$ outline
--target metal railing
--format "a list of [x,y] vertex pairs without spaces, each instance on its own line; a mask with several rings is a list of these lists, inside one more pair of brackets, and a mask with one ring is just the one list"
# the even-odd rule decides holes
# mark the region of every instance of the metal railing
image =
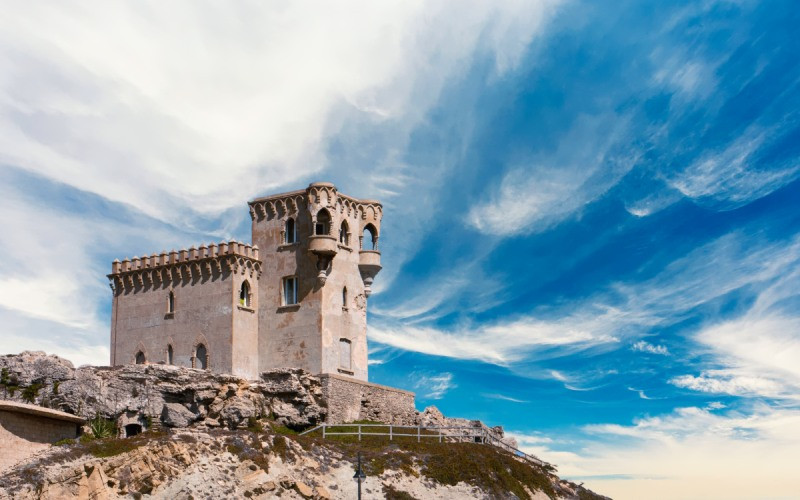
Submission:
[[[422,442],[423,439],[435,439],[440,443],[455,442],[469,442],[492,445],[509,452],[518,457],[544,467],[551,465],[536,457],[520,450],[499,439],[485,428],[479,427],[439,427],[405,426],[382,424],[322,424],[299,434],[304,435],[321,430],[323,439],[333,436],[357,436],[360,442],[363,436],[379,436],[388,437],[390,441],[398,437],[416,438],[417,442]],[[387,430],[387,432],[376,432],[378,428]]]

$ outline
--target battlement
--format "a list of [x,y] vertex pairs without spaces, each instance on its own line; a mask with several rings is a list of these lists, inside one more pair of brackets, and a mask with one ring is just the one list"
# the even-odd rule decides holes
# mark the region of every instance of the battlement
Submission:
[[347,217],[355,215],[362,220],[368,220],[375,223],[381,221],[383,208],[382,204],[375,200],[362,200],[339,193],[334,184],[325,182],[317,182],[309,185],[308,188],[254,199],[248,203],[252,220],[263,219],[270,219],[296,215],[303,206],[311,207],[316,206],[334,208],[336,213],[342,214]]
[[198,247],[193,246],[188,249],[166,251],[120,261],[115,259],[112,265],[112,273],[107,275],[113,289],[162,283],[205,274],[220,273],[224,270],[235,272],[247,273],[257,279],[261,273],[261,264],[258,247],[233,240],[227,242],[203,244]]

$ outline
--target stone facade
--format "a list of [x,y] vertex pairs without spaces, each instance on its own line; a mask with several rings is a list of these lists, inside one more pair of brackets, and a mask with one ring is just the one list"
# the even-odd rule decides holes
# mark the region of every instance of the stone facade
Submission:
[[115,261],[109,276],[113,291],[111,338],[111,364],[160,363],[207,369],[255,380],[260,372],[286,368],[299,368],[315,374],[337,374],[364,381],[368,379],[366,324],[366,304],[372,281],[381,268],[378,240],[383,209],[379,201],[359,200],[342,194],[330,183],[314,183],[305,189],[249,201],[253,245],[233,241]]
[[415,394],[411,392],[331,374],[321,375],[323,397],[328,403],[328,414],[325,423],[344,423],[362,420],[368,420],[397,425],[418,425],[418,413],[415,408]]
[[82,418],[62,412],[22,403],[0,401],[0,451],[0,472],[9,468],[13,465],[63,439],[77,437]]

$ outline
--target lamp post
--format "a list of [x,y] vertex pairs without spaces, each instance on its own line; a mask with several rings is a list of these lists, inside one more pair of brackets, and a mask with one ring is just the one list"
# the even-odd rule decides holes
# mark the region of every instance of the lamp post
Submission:
[[366,476],[362,469],[361,464],[361,454],[359,451],[358,455],[358,459],[357,468],[355,473],[353,479],[357,481],[358,485],[358,500],[361,500],[361,485],[362,481],[366,479]]

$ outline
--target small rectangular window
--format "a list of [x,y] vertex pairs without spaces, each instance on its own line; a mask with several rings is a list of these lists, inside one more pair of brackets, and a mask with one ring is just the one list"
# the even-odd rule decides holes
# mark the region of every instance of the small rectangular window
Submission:
[[287,277],[283,279],[283,305],[290,305],[297,304],[297,277]]

